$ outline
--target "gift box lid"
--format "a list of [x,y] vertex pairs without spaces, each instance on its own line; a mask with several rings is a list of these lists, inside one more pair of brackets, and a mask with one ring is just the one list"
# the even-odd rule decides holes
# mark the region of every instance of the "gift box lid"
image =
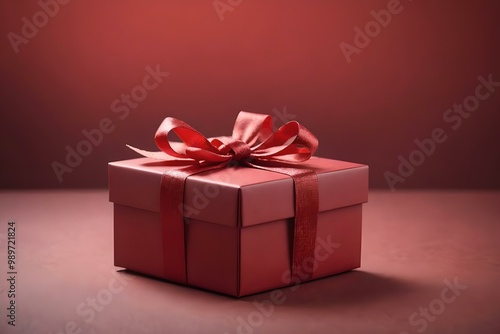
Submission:
[[[293,179],[286,175],[261,169],[238,166],[228,166],[228,167],[192,175],[186,179],[184,201],[184,217],[231,226],[249,226],[276,220],[294,217]],[[155,212],[160,212],[160,181],[163,173],[166,169],[186,167],[186,163],[182,161],[160,161],[148,158],[138,158],[109,163],[109,200],[114,203]],[[313,170],[318,174],[319,192],[319,211],[325,211],[366,202],[368,197],[368,166],[366,165],[317,157],[313,157],[299,166]]]

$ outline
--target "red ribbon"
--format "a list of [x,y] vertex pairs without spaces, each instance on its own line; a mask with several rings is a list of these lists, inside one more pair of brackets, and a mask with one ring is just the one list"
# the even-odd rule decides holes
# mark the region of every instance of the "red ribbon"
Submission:
[[[180,160],[186,160],[192,164],[187,168],[166,170],[162,176],[160,196],[160,214],[163,228],[164,268],[166,278],[179,283],[187,284],[184,226],[184,219],[182,210],[184,199],[184,187],[186,179],[191,175],[205,171],[222,168],[234,160],[245,166],[273,171],[291,176],[294,182],[295,209],[291,275],[291,283],[307,280],[303,273],[301,278],[297,272],[304,265],[304,261],[314,259],[317,218],[319,202],[317,177],[314,171],[297,167],[288,167],[289,163],[298,163],[308,160],[314,153],[318,145],[318,139],[298,122],[292,121],[287,123],[274,132],[272,128],[272,116],[252,113],[242,111],[238,114],[231,137],[207,138],[186,123],[175,118],[167,117],[156,132],[155,141],[161,152],[151,152],[138,149],[127,145],[131,149],[146,157],[163,160],[172,160],[171,156]],[[181,143],[170,142],[168,136],[172,131],[181,141]]]

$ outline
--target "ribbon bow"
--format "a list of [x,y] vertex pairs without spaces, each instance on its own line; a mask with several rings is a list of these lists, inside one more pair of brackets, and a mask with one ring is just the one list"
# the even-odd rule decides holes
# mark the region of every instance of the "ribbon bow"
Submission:
[[[236,118],[231,137],[223,137],[207,138],[183,121],[170,117],[164,120],[155,134],[155,142],[160,151],[152,152],[143,150],[127,145],[131,149],[146,157],[163,160],[177,159],[191,161],[192,165],[182,169],[169,169],[163,173],[160,191],[160,214],[163,228],[164,270],[166,278],[187,285],[186,259],[185,255],[183,211],[178,208],[183,208],[185,180],[191,175],[210,170],[222,168],[235,161],[245,166],[273,171],[291,176],[294,182],[295,203],[294,232],[291,273],[291,282],[297,283],[310,277],[298,273],[306,266],[305,261],[314,260],[314,252],[319,198],[318,193],[317,177],[314,171],[301,168],[291,168],[285,164],[307,161],[314,153],[318,146],[318,140],[314,135],[296,121],[288,122],[273,133],[272,116],[241,111]],[[170,142],[168,136],[172,131],[182,142]]]
[[[194,160],[203,164],[235,161],[244,162],[249,160],[256,161],[266,161],[292,163],[307,161],[314,153],[318,146],[318,140],[314,135],[296,121],[290,121],[273,133],[271,116],[246,112],[241,111],[237,117],[231,137],[220,137],[208,139],[189,125],[182,121],[168,116],[160,126],[155,135],[155,142],[161,152],[149,152],[126,145],[131,149],[144,156],[156,159],[165,159],[169,156],[177,158]],[[170,143],[168,136],[172,131],[183,143]]]

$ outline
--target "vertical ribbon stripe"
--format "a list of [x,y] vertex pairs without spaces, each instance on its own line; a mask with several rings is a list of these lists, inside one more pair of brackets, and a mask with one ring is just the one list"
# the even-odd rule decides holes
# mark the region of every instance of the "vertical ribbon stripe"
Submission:
[[185,245],[185,238],[183,210],[185,180],[191,174],[187,171],[172,169],[174,170],[166,170],[163,174],[161,179],[160,198],[160,216],[162,228],[163,251],[164,261],[164,275],[174,282],[186,284],[187,280]]
[[160,195],[160,217],[162,229],[164,273],[167,278],[178,283],[187,284],[186,250],[185,243],[184,204],[185,183],[187,178],[191,175],[215,169],[223,168],[227,163],[204,166],[197,164],[181,169],[170,169],[163,172],[161,180]]
[[294,185],[294,219],[292,249],[291,278],[291,284],[295,284],[299,282],[308,280],[312,274],[306,261],[314,261],[315,255],[314,256],[316,237],[317,222],[319,207],[319,196],[318,181],[316,173],[312,170],[286,167],[271,167],[248,163],[249,166],[279,173],[292,177]]

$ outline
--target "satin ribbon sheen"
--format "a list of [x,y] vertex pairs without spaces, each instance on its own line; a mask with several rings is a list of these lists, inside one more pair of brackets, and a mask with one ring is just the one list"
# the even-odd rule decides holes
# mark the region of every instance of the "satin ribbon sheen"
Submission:
[[[210,170],[223,168],[233,161],[245,166],[267,170],[288,175],[293,178],[295,208],[291,276],[291,284],[307,280],[312,273],[304,273],[298,274],[305,265],[305,261],[314,259],[317,219],[319,203],[317,176],[315,172],[307,169],[288,167],[284,164],[305,162],[313,155],[318,146],[318,140],[314,135],[296,121],[288,122],[273,133],[272,116],[241,111],[237,116],[231,137],[207,138],[183,121],[169,117],[164,120],[155,134],[156,145],[162,151],[156,152],[146,151],[127,145],[131,149],[146,157],[163,160],[172,160],[172,157],[179,160],[186,160],[192,164],[183,169],[169,169],[163,173],[160,192],[160,211],[164,252],[164,266],[165,278],[183,284],[187,284],[184,224],[183,209],[185,180],[191,175]],[[182,143],[170,142],[168,135],[172,132],[180,139]]]

